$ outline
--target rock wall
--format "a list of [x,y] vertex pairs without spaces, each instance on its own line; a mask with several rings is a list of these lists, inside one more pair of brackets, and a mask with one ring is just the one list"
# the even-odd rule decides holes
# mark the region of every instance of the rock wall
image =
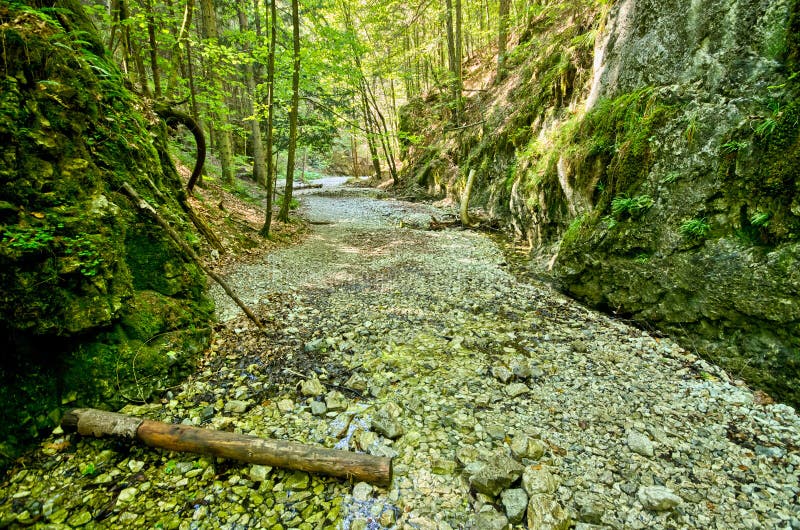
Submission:
[[[687,346],[720,363],[732,373],[793,404],[800,403],[800,196],[797,183],[800,170],[800,67],[798,63],[799,7],[796,1],[716,0],[699,2],[623,0],[605,9],[601,2],[587,2],[567,13],[580,28],[565,51],[555,51],[565,40],[558,26],[541,17],[532,23],[530,54],[519,62],[518,71],[486,101],[496,103],[482,130],[450,137],[420,157],[411,146],[407,177],[458,197],[464,167],[479,167],[482,204],[533,246],[534,266],[547,268],[564,290],[589,304],[680,337]],[[442,159],[454,162],[447,179],[429,169],[443,166]],[[590,37],[595,46],[587,58],[577,46]],[[414,130],[431,130],[432,119]]]
[[0,6],[0,28],[4,59],[0,63],[0,246],[0,379],[0,398],[4,403],[0,428],[0,456],[10,458],[19,443],[56,424],[63,406],[117,407],[122,403],[147,399],[190,369],[195,354],[207,345],[212,305],[204,296],[205,276],[195,265],[186,261],[172,241],[119,190],[127,180],[189,238],[194,238],[182,208],[182,184],[166,152],[165,127],[123,84],[123,77],[106,55],[78,2],[62,1],[53,10],[41,11],[18,4]]

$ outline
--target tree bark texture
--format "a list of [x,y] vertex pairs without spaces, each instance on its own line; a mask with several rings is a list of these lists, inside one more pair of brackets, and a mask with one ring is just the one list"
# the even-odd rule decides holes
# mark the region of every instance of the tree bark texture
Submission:
[[[254,180],[263,186],[266,186],[266,163],[263,144],[261,136],[261,126],[259,118],[255,114],[255,109],[254,100],[256,92],[256,85],[254,68],[252,62],[246,60],[244,65],[245,71],[244,73],[247,90],[245,97],[248,112],[250,116],[251,136],[253,151],[253,174]],[[240,0],[240,4],[237,10],[241,33],[246,33],[248,29],[247,19],[244,7],[244,1]],[[249,55],[251,55],[250,45],[247,45],[245,52]]]
[[392,477],[392,462],[390,458],[386,458],[288,441],[266,439],[253,436],[205,429],[191,426],[171,424],[92,409],[74,409],[67,412],[60,424],[65,431],[77,431],[80,435],[97,437],[115,436],[127,439],[137,439],[149,446],[175,451],[205,454],[251,463],[304,471],[388,486]]
[[[217,146],[219,153],[222,177],[223,182],[230,184],[233,183],[234,178],[233,163],[233,147],[231,133],[227,125],[227,117],[223,115],[218,115],[217,118],[219,124],[216,129],[216,134]],[[201,0],[201,6],[205,38],[215,45],[219,43],[219,34],[214,6],[212,0]],[[218,94],[223,94],[222,83],[220,77],[216,72],[214,65],[210,65],[209,71],[213,86]]]
[[297,141],[297,130],[299,98],[300,52],[299,19],[299,0],[292,0],[293,49],[292,97],[289,118],[290,123],[289,138],[289,146],[287,156],[286,182],[284,195],[279,214],[279,218],[283,223],[288,221],[291,202]]

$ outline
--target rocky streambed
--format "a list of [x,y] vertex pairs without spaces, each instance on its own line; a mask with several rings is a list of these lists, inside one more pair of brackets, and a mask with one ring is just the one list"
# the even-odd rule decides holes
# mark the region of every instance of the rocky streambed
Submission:
[[152,449],[125,442],[81,438],[56,432],[14,470],[0,489],[0,526],[115,528],[422,529],[491,529],[706,528],[800,529],[800,419],[792,408],[779,404],[671,342],[582,307],[545,286],[521,282],[508,272],[502,253],[488,237],[471,231],[424,231],[433,208],[380,199],[373,191],[325,190],[302,197],[307,216],[315,223],[307,241],[231,271],[228,278],[247,303],[258,304],[269,329],[259,333],[220,292],[214,291],[222,321],[213,346],[192,379],[166,392],[161,402],[127,407],[122,411],[164,421],[305,442],[393,457],[395,476],[389,488]]

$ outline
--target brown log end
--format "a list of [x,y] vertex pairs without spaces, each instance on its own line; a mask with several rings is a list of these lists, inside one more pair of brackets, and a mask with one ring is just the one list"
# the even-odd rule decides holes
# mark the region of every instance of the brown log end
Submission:
[[70,409],[64,413],[60,423],[62,429],[67,432],[73,432],[77,431],[78,424],[79,418],[79,413],[81,409]]

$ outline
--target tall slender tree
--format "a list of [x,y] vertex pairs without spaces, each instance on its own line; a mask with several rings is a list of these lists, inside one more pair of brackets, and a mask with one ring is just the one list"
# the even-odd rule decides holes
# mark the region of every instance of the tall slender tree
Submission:
[[298,0],[292,0],[293,56],[292,89],[291,105],[289,117],[289,143],[287,155],[286,184],[278,219],[284,222],[288,222],[290,205],[292,198],[294,170],[297,141],[297,136],[299,97],[300,63],[300,37],[299,4]]
[[[244,76],[247,90],[245,96],[245,102],[249,116],[251,135],[250,141],[252,146],[253,160],[253,176],[259,184],[266,186],[266,164],[263,144],[261,134],[261,126],[259,118],[256,114],[253,100],[256,92],[256,84],[249,39],[245,36]],[[238,0],[237,13],[241,32],[245,34],[249,32],[244,0]]]
[[277,13],[276,0],[270,0],[270,10],[269,23],[270,40],[267,64],[267,108],[266,145],[266,185],[267,193],[265,223],[261,230],[261,234],[265,237],[269,237],[272,221],[273,193],[276,176],[273,166],[274,116],[274,95],[275,53],[277,38]]
[[158,62],[158,47],[156,37],[156,23],[151,0],[144,0],[145,16],[146,16],[149,47],[149,51],[151,66],[152,77],[154,88],[154,96],[159,100],[162,96],[162,92],[160,76],[160,70]]
[[497,70],[496,81],[498,83],[504,79],[506,74],[506,64],[509,18],[509,13],[511,0],[499,0],[498,13],[498,43]]
[[[225,183],[232,184],[234,179],[233,162],[233,146],[231,132],[227,122],[226,113],[218,112],[216,118],[217,122],[212,135],[216,141],[221,167],[222,179]],[[219,33],[215,9],[212,0],[200,0],[202,12],[205,38],[210,46],[219,46]],[[217,96],[223,97],[222,80],[214,65],[210,65],[209,72],[212,87]]]

